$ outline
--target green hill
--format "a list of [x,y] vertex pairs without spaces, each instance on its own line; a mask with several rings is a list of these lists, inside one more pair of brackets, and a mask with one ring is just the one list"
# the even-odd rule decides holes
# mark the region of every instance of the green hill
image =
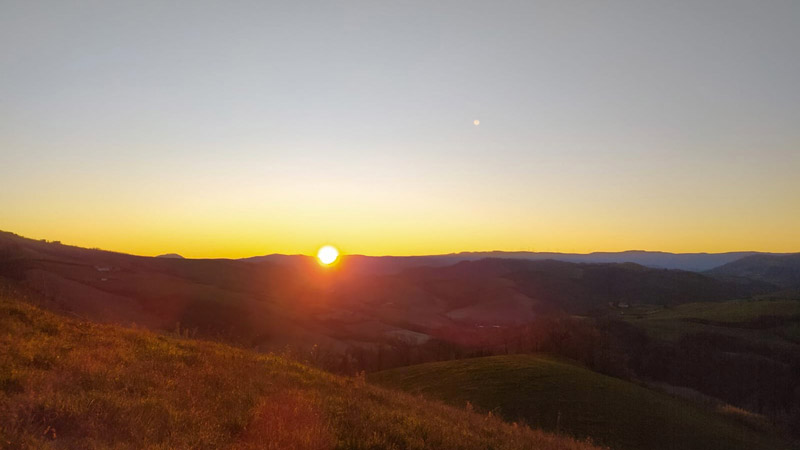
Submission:
[[796,389],[800,381],[800,302],[796,292],[786,291],[748,300],[681,304],[671,308],[652,306],[631,307],[624,312],[622,318],[626,323],[614,325],[621,331],[619,342],[623,342],[632,368],[640,377],[676,386],[688,387],[736,406],[768,416],[786,433],[795,435],[800,418],[800,390]]
[[624,320],[643,329],[652,337],[675,342],[687,334],[705,332],[737,337],[749,342],[788,347],[796,347],[800,342],[800,297],[794,293],[788,293],[787,299],[767,297],[757,300],[750,300],[719,302],[688,303],[669,308],[650,306],[632,308],[624,313]]
[[669,309],[659,308],[644,309],[638,313],[632,310],[624,315],[642,318],[660,320],[665,319],[702,320],[714,323],[721,323],[740,324],[755,320],[764,316],[785,316],[800,315],[800,301],[796,299],[768,299],[756,300],[717,302],[686,303]]
[[477,408],[494,411],[509,420],[522,420],[532,426],[552,431],[558,430],[577,437],[591,436],[596,442],[620,449],[727,449],[771,449],[782,448],[780,443],[716,413],[698,408],[682,400],[618,379],[599,374],[572,364],[542,356],[512,355],[479,358],[433,363],[390,370],[372,374],[368,379],[376,384],[440,399],[448,403],[461,406],[469,402]]
[[494,418],[366,384],[362,378],[347,378],[335,376],[276,356],[253,353],[218,344],[69,319],[48,313],[0,292],[0,448],[16,449],[37,448],[84,449],[116,448],[189,449],[249,448],[284,449],[592,449],[592,445],[510,424]]

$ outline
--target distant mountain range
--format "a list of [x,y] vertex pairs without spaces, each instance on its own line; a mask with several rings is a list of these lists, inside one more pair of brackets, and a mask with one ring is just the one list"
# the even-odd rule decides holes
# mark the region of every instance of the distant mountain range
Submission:
[[[452,254],[421,256],[379,256],[347,255],[349,269],[365,273],[386,274],[397,273],[408,268],[421,266],[438,267],[451,265],[461,261],[473,261],[489,258],[512,259],[537,261],[542,260],[552,260],[576,263],[633,263],[652,268],[674,269],[697,272],[704,272],[746,257],[755,255],[778,256],[782,254],[765,253],[752,251],[742,252],[712,253],[675,253],[634,250],[619,252],[596,252],[587,254],[544,252],[504,252],[500,251],[484,252],[465,252]],[[257,262],[265,261],[286,265],[304,264],[309,257],[302,255],[288,255],[275,254],[263,256],[245,258],[244,261]]]
[[161,258],[136,256],[27,239],[10,233],[0,233],[0,277],[26,286],[40,293],[49,305],[94,320],[143,325],[150,328],[171,329],[178,325],[197,330],[202,336],[228,336],[247,343],[275,348],[288,343],[324,343],[339,348],[400,336],[421,340],[447,332],[458,341],[460,332],[483,326],[525,323],[542,314],[561,312],[572,314],[602,314],[612,303],[672,305],[688,302],[729,300],[777,290],[774,283],[650,267],[625,261],[643,262],[673,268],[679,263],[701,269],[740,256],[733,253],[721,255],[680,255],[652,252],[597,253],[589,255],[497,252],[411,257],[344,256],[338,267],[321,268],[313,257],[277,255],[242,260]]
[[721,266],[709,271],[710,275],[719,276],[747,278],[770,283],[785,288],[800,288],[800,254],[777,255],[765,254],[758,254],[745,257]]

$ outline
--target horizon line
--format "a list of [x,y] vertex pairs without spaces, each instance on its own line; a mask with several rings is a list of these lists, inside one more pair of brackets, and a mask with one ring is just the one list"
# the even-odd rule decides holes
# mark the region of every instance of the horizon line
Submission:
[[[339,248],[341,257],[403,258],[428,257],[443,257],[476,254],[490,254],[494,253],[509,254],[541,254],[587,256],[601,254],[646,253],[654,253],[670,255],[722,255],[738,253],[745,253],[779,255],[787,255],[800,253],[800,251],[786,252],[774,252],[758,250],[738,250],[715,252],[696,251],[690,252],[673,252],[661,250],[628,249],[624,250],[612,251],[571,252],[557,251],[517,250],[467,250],[455,252],[406,255],[351,253],[343,252]],[[314,258],[314,254],[292,253],[270,253],[239,257],[217,257],[213,256],[187,257],[173,251],[158,252],[158,254],[149,255],[130,253],[122,251],[105,249],[97,247],[87,247],[63,242],[59,240],[37,239],[24,236],[11,231],[0,230],[0,233],[7,233],[23,239],[51,244],[57,243],[61,245],[83,249],[150,258],[168,255],[177,255],[184,259],[192,259],[201,260],[206,259],[243,260],[278,256],[295,257],[300,256]]]

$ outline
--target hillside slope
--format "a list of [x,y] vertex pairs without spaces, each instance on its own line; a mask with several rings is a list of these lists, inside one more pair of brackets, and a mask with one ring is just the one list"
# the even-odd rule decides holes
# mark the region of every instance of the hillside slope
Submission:
[[683,304],[672,308],[652,307],[628,308],[622,316],[625,326],[618,326],[620,342],[624,342],[633,369],[640,377],[679,386],[689,387],[742,408],[770,416],[788,430],[797,430],[800,423],[800,347],[800,293],[782,292],[746,301]]
[[[597,309],[605,309],[609,302],[643,303],[669,305],[698,301],[718,301],[745,297],[774,290],[774,286],[759,282],[742,281],[737,283],[724,281],[692,272],[648,268],[635,264],[580,264],[550,260],[540,261],[531,261],[500,259],[486,259],[473,262],[463,262],[443,268],[409,270],[415,284],[421,285],[445,298],[450,290],[457,289],[455,299],[471,298],[493,279],[501,279],[509,282],[515,293],[533,300],[537,310],[559,309],[576,314],[585,314]],[[434,290],[440,286],[445,286],[440,290]]]
[[741,301],[688,303],[669,308],[651,307],[630,308],[622,314],[623,319],[643,329],[652,337],[669,341],[677,341],[690,334],[704,333],[725,335],[739,337],[752,343],[790,347],[792,352],[800,352],[800,294],[786,295],[785,299],[777,296]]
[[148,332],[67,319],[23,303],[4,291],[0,296],[0,418],[0,447],[11,449],[37,448],[88,449],[110,448],[207,449],[422,449],[563,449],[586,450],[597,448],[588,444],[506,423],[500,420],[365,384],[363,380],[338,377],[274,356],[253,353],[218,344],[159,335]]
[[800,254],[790,254],[788,255],[752,255],[726,264],[709,271],[709,274],[722,277],[739,277],[762,281],[788,288],[800,288]]
[[633,264],[576,264],[567,262],[490,259],[463,262],[447,267],[416,267],[391,275],[366,274],[346,256],[334,267],[323,267],[307,257],[294,265],[223,260],[148,258],[32,240],[0,231],[0,274],[37,291],[48,300],[46,307],[70,312],[94,321],[127,325],[133,323],[157,330],[173,330],[178,326],[195,331],[197,336],[268,350],[283,349],[287,346],[306,349],[316,345],[332,354],[392,345],[399,339],[420,346],[432,340],[458,346],[470,345],[470,334],[483,327],[510,327],[532,323],[545,314],[584,314],[608,312],[610,303],[620,302],[671,305],[694,301],[716,301],[741,298],[772,289],[769,284],[728,282],[691,272],[651,269]]
[[463,405],[468,402],[484,410],[492,410],[509,420],[523,420],[532,426],[552,431],[559,430],[578,437],[591,436],[595,441],[620,449],[743,449],[773,449],[782,448],[780,443],[714,413],[700,409],[684,401],[621,380],[596,373],[569,363],[545,357],[526,355],[513,355],[478,358],[425,364],[378,372],[369,376],[370,382],[440,399],[454,405]]

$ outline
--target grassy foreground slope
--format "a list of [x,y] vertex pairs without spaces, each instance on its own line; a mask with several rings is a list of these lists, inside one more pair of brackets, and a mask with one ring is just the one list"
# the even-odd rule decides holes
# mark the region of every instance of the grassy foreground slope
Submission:
[[782,449],[781,443],[712,412],[698,408],[686,402],[625,381],[599,374],[575,365],[546,357],[526,355],[510,355],[432,363],[389,370],[370,375],[369,382],[441,399],[453,405],[464,405],[468,402],[483,410],[492,410],[509,420],[523,420],[532,426],[553,431],[558,430],[577,437],[591,436],[596,442],[620,449]]
[[66,449],[125,448],[183,449],[254,448],[281,449],[593,449],[589,444],[511,424],[493,418],[369,385],[360,380],[334,376],[275,356],[258,354],[213,343],[169,337],[148,332],[72,320],[52,314],[0,293],[0,448],[62,448]]

